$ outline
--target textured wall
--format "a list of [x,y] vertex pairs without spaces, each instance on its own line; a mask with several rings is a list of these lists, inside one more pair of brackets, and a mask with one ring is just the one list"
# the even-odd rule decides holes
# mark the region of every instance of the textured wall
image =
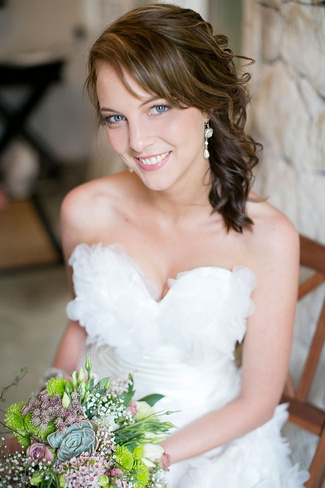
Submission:
[[271,203],[283,210],[293,221],[299,230],[309,236],[325,242],[325,225],[320,225],[325,219],[325,207],[323,199],[325,188],[325,5],[306,4],[268,0],[262,3],[251,0],[246,0],[245,17],[244,51],[256,59],[256,63],[252,70],[254,75],[253,88],[253,99],[250,124],[256,138],[265,144],[261,167],[257,181],[257,187],[265,196],[269,196]]
[[[300,233],[325,243],[325,206],[324,202],[325,184],[325,5],[320,3],[316,5],[311,0],[297,1],[265,0],[261,3],[254,0],[245,0],[244,41],[243,52],[257,61],[251,69],[253,74],[252,87],[252,104],[250,110],[249,129],[256,139],[263,143],[264,149],[256,181],[255,190],[263,196],[269,198],[269,202],[281,210],[293,221]],[[325,287],[319,293],[306,299],[298,306],[291,363],[291,368],[296,378],[299,374],[308,349],[315,323],[315,318],[323,300]],[[316,403],[325,405],[325,357],[318,372],[311,398]],[[309,447],[307,438],[299,439],[300,458]]]

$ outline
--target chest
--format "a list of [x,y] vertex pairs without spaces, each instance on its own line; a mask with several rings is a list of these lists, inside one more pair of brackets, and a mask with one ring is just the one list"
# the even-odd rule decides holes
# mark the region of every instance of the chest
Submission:
[[202,359],[207,354],[215,361],[216,351],[222,352],[232,358],[232,352],[236,341],[241,341],[245,332],[246,318],[251,311],[250,292],[255,287],[253,274],[246,268],[238,267],[231,272],[224,268],[197,268],[179,275],[176,280],[170,280],[170,290],[163,300],[157,300],[151,285],[143,276],[142,271],[134,260],[126,254],[122,246],[115,244],[103,247],[99,244],[90,247],[84,244],[76,248],[69,262],[73,268],[76,297],[68,306],[68,315],[73,320],[78,320],[87,330],[89,341],[126,349],[128,358],[131,352],[142,357],[142,351],[152,351],[164,346],[179,350],[182,357]]
[[159,232],[136,232],[126,235],[122,233],[117,237],[116,242],[121,242],[129,256],[137,261],[146,278],[155,283],[158,293],[159,299],[164,298],[169,290],[169,279],[175,279],[179,273],[190,271],[197,268],[213,266],[225,268],[230,270],[237,265],[245,265],[247,261],[245,246],[231,236],[214,232],[207,228],[205,233],[194,228],[193,229],[163,233]]

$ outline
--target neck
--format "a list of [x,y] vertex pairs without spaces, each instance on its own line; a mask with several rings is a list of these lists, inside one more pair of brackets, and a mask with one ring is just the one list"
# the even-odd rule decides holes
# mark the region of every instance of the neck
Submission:
[[211,205],[209,201],[210,184],[209,181],[209,173],[205,173],[202,177],[195,177],[190,180],[189,179],[178,181],[171,187],[165,190],[159,191],[148,190],[147,195],[148,201],[162,217],[165,219],[175,223],[181,220],[185,220],[188,218],[195,219],[196,216],[200,216],[204,213],[211,211]]

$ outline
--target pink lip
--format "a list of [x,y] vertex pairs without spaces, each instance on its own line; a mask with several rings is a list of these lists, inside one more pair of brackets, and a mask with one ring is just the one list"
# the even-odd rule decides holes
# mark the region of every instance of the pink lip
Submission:
[[[171,155],[171,151],[170,151],[165,158],[161,161],[153,165],[146,165],[141,162],[139,158],[134,157],[134,158],[136,162],[140,167],[146,171],[154,171],[159,169],[166,164],[169,159],[170,155]],[[145,159],[151,159],[149,158],[154,157],[156,156],[151,156]]]

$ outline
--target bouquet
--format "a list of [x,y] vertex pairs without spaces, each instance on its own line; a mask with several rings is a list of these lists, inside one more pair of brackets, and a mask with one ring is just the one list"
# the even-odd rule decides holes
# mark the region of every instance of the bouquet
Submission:
[[[87,376],[82,368],[72,373],[71,379],[60,377],[51,378],[46,384],[45,389],[27,402],[13,404],[7,408],[5,416],[5,425],[18,440],[24,450],[13,454],[3,450],[0,461],[0,487],[77,488],[99,487],[104,488],[165,488],[163,470],[159,464],[164,449],[158,444],[173,426],[170,422],[162,421],[151,407],[163,396],[156,394],[151,395],[138,401],[134,401],[134,385],[132,375],[126,380],[112,380],[107,377],[97,381],[91,374],[91,359],[87,356],[85,366]],[[166,414],[171,412],[160,412]]]

